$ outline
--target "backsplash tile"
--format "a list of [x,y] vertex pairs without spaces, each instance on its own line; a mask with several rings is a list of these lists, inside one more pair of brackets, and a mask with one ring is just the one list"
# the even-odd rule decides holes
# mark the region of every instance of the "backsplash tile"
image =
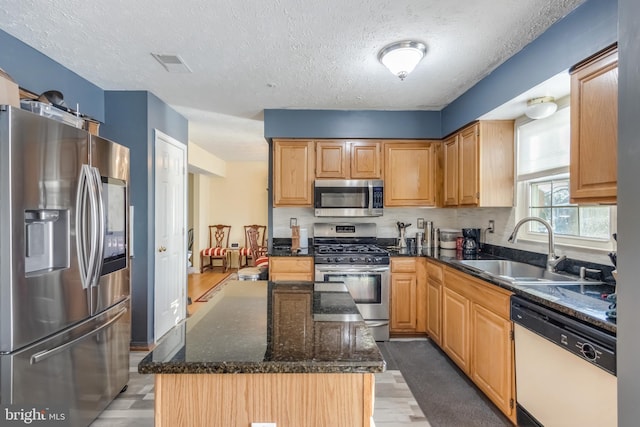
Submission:
[[[482,228],[482,243],[538,253],[546,256],[548,248],[547,243],[531,242],[520,240],[514,245],[506,241],[515,227],[515,208],[421,208],[385,208],[383,217],[355,218],[335,218],[329,217],[319,218],[315,217],[313,208],[273,208],[273,238],[291,238],[289,223],[290,218],[297,218],[297,224],[302,228],[307,228],[310,238],[313,234],[313,224],[317,222],[358,222],[377,223],[378,238],[395,238],[399,235],[396,224],[399,221],[413,224],[407,230],[407,237],[413,237],[418,230],[416,223],[418,218],[422,218],[426,221],[433,221],[435,228]],[[557,245],[556,255],[565,255],[569,258],[604,265],[610,265],[607,254],[602,252]],[[485,233],[490,219],[495,221],[495,233]]]

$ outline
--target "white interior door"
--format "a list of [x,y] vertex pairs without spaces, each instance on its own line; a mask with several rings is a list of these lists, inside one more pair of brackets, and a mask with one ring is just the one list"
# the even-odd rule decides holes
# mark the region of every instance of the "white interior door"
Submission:
[[156,341],[186,316],[186,302],[187,284],[186,261],[186,146],[155,129],[155,160],[154,164],[155,174],[155,269],[154,336]]

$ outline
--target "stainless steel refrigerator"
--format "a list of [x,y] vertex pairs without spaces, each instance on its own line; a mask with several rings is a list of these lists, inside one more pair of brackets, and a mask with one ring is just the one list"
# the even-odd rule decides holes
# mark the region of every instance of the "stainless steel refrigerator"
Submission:
[[129,152],[127,148],[63,123],[12,107],[0,106],[0,404],[34,408],[55,407],[64,412],[68,426],[87,426],[127,384],[129,377],[130,311],[130,280],[128,250]]

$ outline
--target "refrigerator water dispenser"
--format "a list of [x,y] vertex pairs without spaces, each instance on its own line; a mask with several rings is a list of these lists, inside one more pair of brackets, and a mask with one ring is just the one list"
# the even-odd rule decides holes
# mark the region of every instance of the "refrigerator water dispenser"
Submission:
[[25,275],[35,275],[69,267],[70,249],[69,239],[70,237],[69,214],[68,210],[25,210]]

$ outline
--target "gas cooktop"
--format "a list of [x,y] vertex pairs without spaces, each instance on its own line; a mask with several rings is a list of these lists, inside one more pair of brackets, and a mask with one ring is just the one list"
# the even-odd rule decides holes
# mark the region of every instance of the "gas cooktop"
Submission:
[[371,244],[324,244],[316,247],[315,252],[318,254],[388,254],[387,251],[375,245]]

